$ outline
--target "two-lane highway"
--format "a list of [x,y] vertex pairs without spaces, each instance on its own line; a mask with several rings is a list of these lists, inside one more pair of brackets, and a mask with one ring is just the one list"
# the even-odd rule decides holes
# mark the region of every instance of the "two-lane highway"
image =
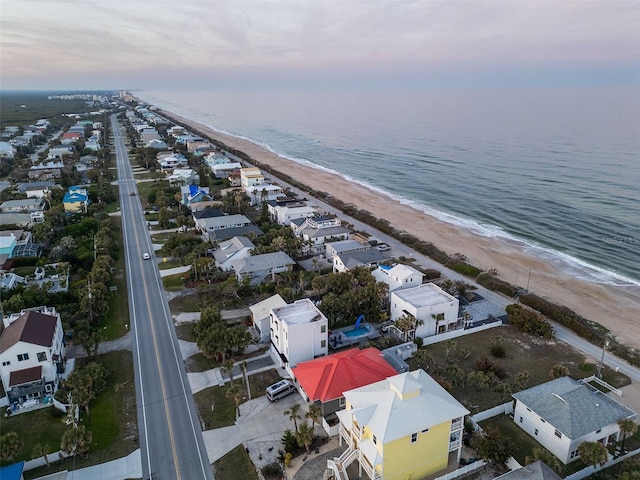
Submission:
[[[139,433],[144,479],[213,479],[213,475],[204,444],[192,396],[177,341],[168,305],[153,252],[147,227],[121,130],[116,115],[111,115],[111,124],[113,132],[120,191],[120,198],[131,325],[135,374]],[[145,253],[151,254],[149,259],[142,258]]]

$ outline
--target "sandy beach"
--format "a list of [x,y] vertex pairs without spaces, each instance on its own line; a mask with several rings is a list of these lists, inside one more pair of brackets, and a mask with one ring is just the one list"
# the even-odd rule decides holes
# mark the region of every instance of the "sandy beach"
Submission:
[[248,141],[219,133],[203,125],[171,112],[164,113],[231,147],[244,152],[257,161],[289,175],[316,190],[326,192],[347,203],[351,203],[389,221],[395,228],[408,232],[441,248],[450,254],[459,253],[466,255],[470,263],[484,270],[496,268],[501,279],[516,285],[525,286],[529,283],[529,290],[560,305],[565,305],[586,318],[600,323],[615,333],[619,341],[640,349],[640,286],[620,287],[592,283],[578,279],[560,271],[549,262],[524,254],[519,246],[500,239],[481,237],[461,228],[444,222],[357,184],[351,183],[339,176],[285,159]]

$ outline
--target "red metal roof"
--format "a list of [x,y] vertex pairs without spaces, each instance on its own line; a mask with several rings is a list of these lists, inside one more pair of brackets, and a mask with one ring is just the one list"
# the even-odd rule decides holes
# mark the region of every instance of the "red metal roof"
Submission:
[[345,391],[371,384],[385,379],[398,373],[384,358],[379,350],[375,348],[367,348],[362,350],[355,348],[324,357],[301,363],[292,369],[293,374],[311,401],[319,400],[324,403],[342,397]]
[[0,352],[3,352],[20,341],[51,348],[57,322],[57,317],[50,315],[44,314],[31,310],[22,315],[5,329],[0,337]]
[[16,386],[40,380],[42,377],[42,366],[40,365],[38,366],[16,371],[10,373],[9,387]]

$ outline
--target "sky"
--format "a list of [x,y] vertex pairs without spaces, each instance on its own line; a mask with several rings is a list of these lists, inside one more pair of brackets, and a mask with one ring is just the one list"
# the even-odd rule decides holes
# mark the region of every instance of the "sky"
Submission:
[[588,85],[638,85],[640,81],[640,2],[611,0],[591,1],[543,1],[311,0],[0,0],[0,89],[151,89],[273,86],[289,88],[309,86],[355,86],[396,84],[449,86]]

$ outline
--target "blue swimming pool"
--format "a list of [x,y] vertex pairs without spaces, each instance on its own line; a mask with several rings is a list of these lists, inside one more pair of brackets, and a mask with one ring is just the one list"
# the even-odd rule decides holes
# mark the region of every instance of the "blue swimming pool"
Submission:
[[368,328],[363,326],[361,327],[360,327],[349,330],[342,331],[342,334],[347,337],[357,337],[361,336],[366,335],[370,332]]

